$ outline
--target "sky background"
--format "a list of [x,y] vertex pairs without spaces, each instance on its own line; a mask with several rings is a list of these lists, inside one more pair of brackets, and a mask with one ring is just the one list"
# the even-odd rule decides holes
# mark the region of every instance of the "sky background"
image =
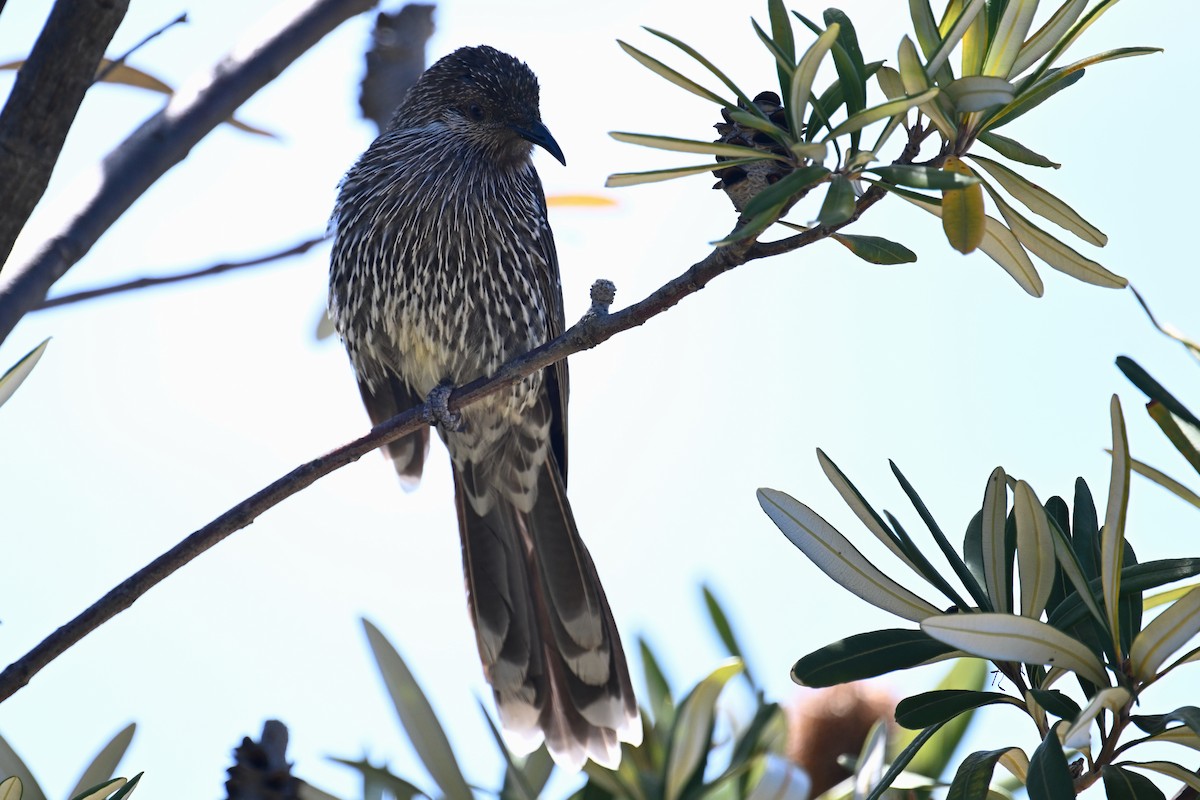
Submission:
[[[632,657],[640,635],[652,642],[679,692],[707,673],[722,656],[703,611],[699,585],[707,581],[725,602],[758,676],[775,700],[796,695],[787,670],[801,654],[847,635],[900,623],[837,588],[788,543],[759,509],[753,490],[771,485],[810,504],[908,586],[917,583],[873,543],[820,473],[813,451],[822,446],[876,506],[893,510],[920,542],[922,526],[887,469],[894,458],[947,531],[961,537],[995,465],[1031,482],[1044,501],[1084,475],[1101,501],[1107,490],[1110,394],[1122,396],[1133,454],[1182,478],[1189,472],[1141,409],[1143,400],[1112,365],[1117,354],[1132,355],[1183,399],[1200,397],[1200,371],[1182,350],[1153,330],[1129,293],[1086,286],[1041,266],[1047,296],[1033,300],[981,253],[965,257],[949,249],[933,216],[889,197],[852,228],[901,241],[921,256],[915,265],[872,267],[831,241],[735,270],[662,316],[572,359],[571,499]],[[120,773],[144,772],[142,796],[221,797],[230,749],[272,717],[288,723],[296,775],[347,798],[358,790],[355,775],[325,758],[369,756],[426,785],[377,677],[358,619],[370,617],[400,649],[446,723],[470,781],[496,788],[501,765],[475,701],[487,694],[466,613],[448,464],[437,443],[419,492],[404,494],[384,458],[370,455],[290,499],[182,570],[54,662],[0,708],[0,730],[55,798],[65,796],[96,749],[131,720],[139,730]],[[9,663],[164,549],[295,466],[369,429],[342,347],[313,337],[324,302],[328,250],[234,275],[29,315],[0,348],[4,368],[49,335],[55,337],[36,371],[0,414],[0,660]],[[536,158],[549,194],[600,193],[618,203],[610,209],[553,209],[568,321],[587,310],[589,285],[600,276],[616,282],[618,307],[634,302],[703,257],[735,221],[729,202],[708,177],[605,191],[606,174],[702,161],[612,142],[610,129],[710,139],[718,109],[646,72],[614,44],[619,37],[700,79],[703,71],[638,26],[667,30],[698,48],[752,93],[775,86],[775,71],[747,18],[766,19],[765,3],[706,6],[679,0],[569,4],[538,0],[497,3],[448,0],[438,8],[430,59],[467,44],[489,43],[525,59],[541,78],[543,118],[568,156],[566,169],[541,152]],[[1003,132],[1064,164],[1060,171],[1022,169],[1110,235],[1106,249],[1077,248],[1133,281],[1161,318],[1197,334],[1193,191],[1187,176],[1200,5],[1162,0],[1129,0],[1108,13],[1071,51],[1075,58],[1123,45],[1164,46],[1166,53],[1108,64]],[[238,116],[282,136],[272,141],[222,126],[157,183],[55,289],[59,292],[269,253],[323,231],[340,177],[374,136],[355,104],[372,15],[349,21],[249,102]],[[272,6],[243,0],[134,3],[109,52],[118,54],[185,9],[190,18],[131,59],[176,87],[204,75]],[[163,103],[156,94],[101,85],[89,92],[47,193],[14,258],[56,230],[76,180]],[[1128,530],[1142,560],[1196,554],[1195,511],[1144,480],[1134,479]],[[889,59],[910,27],[903,2],[845,1],[867,59]],[[24,56],[49,11],[46,0],[10,0],[0,18],[0,60]],[[1015,715],[992,711],[977,747],[1033,743],[1032,726],[1008,727]],[[936,667],[887,679],[899,694],[929,688],[941,673]],[[1155,690],[1143,708],[1167,712],[1189,698]],[[824,4],[794,0],[787,5],[818,18]]]

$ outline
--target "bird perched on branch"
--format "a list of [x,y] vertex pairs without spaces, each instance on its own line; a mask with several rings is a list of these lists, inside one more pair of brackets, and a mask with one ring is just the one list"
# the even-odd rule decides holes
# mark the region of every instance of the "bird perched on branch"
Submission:
[[[532,750],[544,739],[558,764],[578,769],[587,757],[609,767],[620,762],[619,741],[640,743],[642,728],[618,632],[590,555],[580,537],[566,496],[568,375],[565,360],[451,415],[445,405],[449,388],[494,372],[500,365],[554,338],[565,329],[559,268],[541,183],[530,158],[536,144],[565,164],[563,153],[540,118],[538,81],[527,65],[489,46],[461,48],[430,67],[410,90],[389,124],[343,179],[333,217],[334,240],[330,277],[330,314],[348,350],[368,414],[376,425],[430,397],[452,464],[469,604],[485,674],[493,689],[502,723],[515,750]],[[387,449],[402,480],[412,486],[420,479],[429,441],[427,429],[391,443]]]

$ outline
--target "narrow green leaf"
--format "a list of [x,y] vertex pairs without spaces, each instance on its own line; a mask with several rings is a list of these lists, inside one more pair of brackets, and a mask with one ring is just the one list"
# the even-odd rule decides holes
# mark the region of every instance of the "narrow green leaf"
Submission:
[[486,722],[496,744],[506,764],[505,779],[505,785],[511,788],[524,800],[537,800],[538,796],[519,765],[515,761],[512,754],[506,745],[500,730],[492,719],[487,707],[477,698],[478,706]]
[[1041,744],[1036,748],[1030,761],[1026,786],[1030,800],[1066,800],[1075,796],[1075,792],[1066,757],[1056,731],[1061,722],[1053,725]]
[[397,800],[411,800],[416,796],[428,797],[432,795],[401,778],[394,775],[384,767],[377,767],[364,760],[352,761],[331,756],[330,760],[356,770],[362,776],[364,783],[364,790],[363,794],[365,798],[382,797],[384,790]]
[[[974,717],[974,711],[967,711],[939,727],[939,731],[912,760],[908,767],[909,771],[935,779],[943,775]],[[956,658],[952,667],[938,683],[936,689],[953,689],[982,690],[988,677],[990,664],[985,660],[973,658]],[[902,748],[916,735],[906,730],[901,729],[896,731],[896,740],[893,747]]]
[[1074,719],[1081,711],[1077,703],[1067,695],[1057,690],[1029,689],[1030,693],[1040,706],[1049,713],[1066,720]]
[[101,749],[86,768],[69,795],[74,796],[89,788],[112,778],[120,762],[132,741],[136,728],[135,723],[130,723],[115,735]]
[[674,704],[668,683],[658,661],[646,640],[639,636],[639,642],[647,693],[648,707],[654,718],[656,729],[669,729],[674,717]]
[[1014,507],[1017,526],[1017,562],[1021,591],[1021,614],[1032,619],[1040,619],[1052,590],[1056,573],[1055,544],[1051,533],[1047,516],[1033,489],[1024,481],[1018,481],[1014,496]]
[[977,14],[984,9],[985,4],[984,0],[966,0],[962,4],[962,11],[942,37],[940,42],[934,52],[929,58],[926,68],[926,75],[935,75],[958,44]]
[[1125,538],[1124,529],[1128,505],[1130,473],[1128,445],[1124,421],[1118,396],[1114,394],[1110,402],[1110,412],[1113,444],[1112,451],[1109,494],[1104,527],[1101,532],[1101,556],[1100,565],[1105,605],[1118,661],[1124,656],[1119,639],[1120,622],[1118,605]]
[[863,800],[881,800],[882,796],[914,757],[924,746],[942,727],[945,723],[929,727],[919,733],[901,752],[892,762],[877,784]]
[[423,692],[399,654],[382,633],[369,620],[363,619],[362,623],[371,649],[390,697],[414,750],[431,776],[441,789],[447,800],[473,800],[473,794],[462,774],[445,733]]
[[[833,51],[835,67],[839,77],[839,83],[843,91],[848,116],[854,116],[866,107],[866,82],[869,77],[858,41],[856,32],[850,19],[845,13],[834,7],[824,10],[823,18],[827,26],[839,25],[839,33],[837,44]],[[851,137],[851,151],[860,150],[860,140],[858,132],[854,131]]]
[[855,211],[855,194],[852,184],[844,175],[836,174],[831,180],[824,200],[816,218],[820,224],[831,227],[842,224],[850,220]]
[[140,780],[144,773],[139,772],[135,775],[114,794],[108,800],[125,800],[129,797],[139,784]]
[[783,492],[771,489],[759,489],[757,495],[761,506],[790,541],[805,553],[814,564],[845,588],[873,605],[913,621],[918,621],[940,614],[938,609],[894,581],[881,571],[831,525],[806,506]]
[[771,208],[791,202],[797,195],[825,179],[831,172],[821,165],[811,165],[793,170],[775,183],[763,189],[750,200],[743,210],[743,217],[753,217]]
[[724,663],[700,682],[681,703],[678,719],[672,734],[672,742],[665,773],[665,800],[677,800],[703,761],[709,746],[717,699],[730,679],[742,671],[742,663],[734,659]]
[[950,100],[955,111],[960,114],[967,114],[1004,106],[1012,101],[1015,94],[1015,87],[1003,78],[998,78],[973,75],[963,77],[944,87],[944,96]]
[[1002,613],[1010,611],[1008,599],[1011,592],[1012,566],[1006,550],[1007,488],[1007,475],[1001,467],[996,467],[990,475],[986,486],[982,511],[982,525],[981,538],[983,562],[984,582],[993,610]]
[[1139,728],[1149,734],[1158,734],[1168,730],[1167,725],[1172,722],[1179,722],[1196,734],[1200,736],[1200,708],[1193,706],[1183,706],[1169,713],[1157,715],[1134,715],[1129,718]]
[[1070,231],[1091,244],[1102,247],[1107,244],[1107,236],[1059,198],[1000,163],[988,158],[972,154],[971,158],[986,171],[1011,195],[1034,213]]
[[933,54],[940,43],[941,39],[937,23],[930,6],[929,0],[909,0],[909,6],[910,16],[914,25],[914,30],[923,53],[928,58]]
[[990,604],[986,594],[975,578],[935,521],[922,499],[894,462],[889,459],[889,466],[912,504],[927,527],[946,560],[971,596],[980,607],[989,608]]
[[[706,607],[716,632],[729,655],[738,659],[745,665],[744,654],[738,642],[732,626],[729,621],[727,616],[713,592],[707,585],[702,585],[702,591]],[[752,688],[757,686],[748,668],[744,666],[743,672]]]
[[[1179,558],[1152,561],[1123,568],[1121,576],[1121,590],[1122,596],[1135,594],[1173,582],[1187,579],[1200,574],[1200,558]],[[1088,612],[1077,593],[1073,593],[1056,609],[1050,621],[1055,627],[1066,630],[1087,616]],[[1102,578],[1093,578],[1088,585],[1093,594],[1100,595]]]
[[0,736],[0,775],[18,777],[23,787],[23,792],[22,800],[46,800],[46,796],[28,768],[4,738]]
[[1005,7],[997,28],[992,36],[983,68],[983,75],[1005,77],[1010,75],[1032,23],[1038,4],[1036,0],[1009,0]]
[[1116,364],[1122,372],[1132,383],[1152,400],[1159,402],[1174,414],[1193,426],[1200,427],[1200,419],[1185,406],[1173,395],[1151,376],[1134,360],[1126,356],[1119,356],[1116,360]]
[[722,247],[741,241],[755,238],[778,220],[783,213],[787,205],[786,201],[780,202],[762,211],[749,219],[724,238],[710,243],[716,247]]
[[[727,156],[735,158],[770,159],[790,163],[787,158],[773,153],[739,145],[683,139],[663,136],[614,131],[609,133],[612,138],[621,142],[671,151]],[[721,169],[721,164],[714,164],[712,169]]]
[[1200,631],[1200,588],[1197,588],[1173,603],[1148,624],[1136,638],[1130,650],[1130,660],[1135,675],[1143,681],[1153,680],[1164,662]]
[[986,131],[978,135],[977,139],[990,147],[1001,155],[1015,161],[1038,167],[1059,169],[1061,165],[1031,150],[1015,140],[990,131]]
[[757,110],[747,95],[720,70],[705,57],[689,45],[666,33],[647,27],[643,27],[646,31],[672,44],[687,54],[707,69],[725,85],[728,89],[734,93],[741,104],[752,112]]
[[812,93],[812,86],[818,69],[822,61],[832,47],[840,32],[840,27],[834,23],[823,33],[817,39],[800,58],[793,75],[787,96],[787,109],[793,131],[799,131],[804,123],[804,110]]
[[[755,20],[751,19],[752,26],[761,42],[775,58],[781,82],[781,91],[780,96],[781,100],[786,101],[790,88],[792,76],[795,70],[795,61],[794,52],[790,54],[784,51],[776,41],[762,29]],[[800,131],[794,131],[798,135]]]
[[[771,38],[778,50],[788,60],[788,66],[793,68],[796,62],[794,34],[790,19],[784,6],[783,0],[768,0],[768,8],[772,34]],[[792,78],[792,69],[785,69],[782,64],[777,64],[781,98],[787,98]],[[793,131],[799,136],[799,128]]]
[[898,185],[924,189],[940,190],[958,188],[962,188],[979,183],[979,178],[973,175],[921,166],[895,165],[889,166],[870,167],[866,171],[876,174],[890,183]]
[[1089,579],[1072,546],[1072,542],[1064,530],[1053,517],[1048,516],[1049,528],[1053,541],[1055,558],[1072,591],[1066,592],[1051,611],[1051,618],[1073,593],[1076,601],[1081,600],[1091,613],[1095,621],[1102,626],[1107,626],[1106,617],[1089,584]]
[[1015,77],[1022,73],[1049,52],[1074,24],[1087,5],[1088,0],[1066,0],[1033,36],[1026,40],[1012,66],[1009,74]]
[[648,69],[676,85],[704,99],[728,108],[737,108],[736,103],[728,101],[659,61],[623,41],[618,40],[618,45],[628,54]]
[[879,265],[891,265],[916,262],[917,258],[916,254],[903,245],[885,238],[875,236],[834,233],[831,238],[844,246],[855,255],[867,262]]
[[846,120],[838,125],[826,135],[825,142],[846,134],[855,132],[874,122],[901,114],[913,107],[928,103],[940,92],[936,86],[915,95],[907,96],[880,104],[871,108],[862,110],[850,115]]
[[1109,687],[1096,692],[1087,705],[1070,723],[1063,738],[1063,743],[1066,748],[1083,749],[1090,746],[1091,738],[1090,733],[1093,722],[1101,711],[1117,712],[1128,704],[1130,697],[1129,691],[1123,687]]
[[1101,774],[1106,795],[1109,800],[1165,800],[1165,794],[1148,778],[1139,774],[1114,765],[1107,765],[1102,767]]
[[921,621],[922,630],[940,641],[977,656],[996,660],[1055,666],[1077,672],[1098,685],[1108,686],[1108,680],[1101,664],[1086,646],[1047,624],[1036,620],[1009,614],[980,613],[973,614],[942,615]]
[[964,712],[987,705],[1005,703],[1024,708],[1024,704],[1012,696],[1000,693],[979,691],[949,689],[926,692],[903,699],[896,707],[895,716],[897,724],[910,729],[920,729],[936,723],[948,721]]
[[686,167],[681,167],[634,173],[620,173],[609,175],[604,186],[610,188],[623,187],[668,180],[695,175],[713,172],[735,166],[740,166],[765,160],[765,157],[733,159],[716,163],[710,163]]
[[1132,470],[1156,483],[1195,507],[1200,508],[1200,495],[1164,473],[1136,459],[1131,459],[1131,466]]
[[1124,761],[1113,765],[1120,767],[1134,767],[1140,769],[1150,770],[1177,780],[1200,793],[1200,776],[1172,762],[1160,761],[1148,761],[1144,762]]
[[1040,82],[1027,88],[1023,85],[1019,87],[1015,98],[1008,104],[992,113],[982,127],[981,131],[993,131],[997,128],[1010,123],[1042,104],[1051,97],[1077,83],[1084,75],[1083,71],[1064,74],[1059,71],[1051,72]]
[[988,789],[997,761],[1011,748],[1002,748],[996,750],[974,752],[965,757],[958,768],[946,795],[946,800],[984,800],[988,795]]
[[744,127],[748,127],[766,133],[782,144],[791,147],[796,147],[795,137],[788,131],[767,119],[747,111],[736,109],[727,111],[730,118]]
[[[901,39],[898,51],[898,59],[899,72],[907,95],[917,95],[930,88],[929,79],[911,40],[906,36]],[[957,136],[957,125],[944,114],[935,99],[918,107],[935,125],[944,138],[953,142]]]
[[0,377],[0,407],[5,403],[28,376],[43,354],[50,340],[49,336],[23,357]]
[[972,607],[956,591],[942,575],[942,571],[934,567],[920,549],[916,545],[897,519],[890,512],[884,511],[885,515],[906,551],[918,568],[922,577],[951,601],[955,609],[964,611]]

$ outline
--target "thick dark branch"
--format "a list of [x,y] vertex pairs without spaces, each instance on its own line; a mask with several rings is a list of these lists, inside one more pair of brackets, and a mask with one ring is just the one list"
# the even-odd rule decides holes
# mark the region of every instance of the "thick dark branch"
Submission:
[[305,253],[313,247],[326,240],[327,236],[323,235],[302,242],[285,250],[252,259],[217,264],[200,269],[172,275],[145,277],[113,285],[75,292],[48,299],[31,310],[38,311],[120,293],[212,276],[235,270],[262,265]]
[[346,19],[370,9],[375,0],[317,0],[255,46],[238,48],[238,55],[228,57],[215,68],[207,84],[194,91],[180,90],[162,111],[148,120],[102,162],[102,174],[93,190],[82,193],[78,208],[71,214],[61,230],[26,263],[11,265],[0,277],[0,341],[4,340],[23,315],[43,302],[51,286],[91,248],[100,237],[161,175],[186,157],[191,148],[218,125],[230,118],[236,109]]
[[[134,602],[157,583],[233,533],[251,524],[259,515],[333,471],[359,459],[367,453],[433,422],[433,413],[426,403],[376,426],[367,435],[300,466],[215,519],[106,594],[85,611],[50,635],[24,656],[0,672],[0,702],[27,684],[31,677],[82,638]],[[495,374],[454,389],[446,402],[453,412],[515,383],[529,375],[575,353],[595,347],[620,332],[641,325],[701,289],[718,276],[753,259],[791,251],[827,237],[834,229],[818,227],[780,241],[762,244],[745,241],[717,249],[641,301],[616,313],[605,312],[615,290],[606,280],[593,287],[591,308],[580,321],[554,340],[505,364]],[[884,192],[872,189],[858,199],[853,220],[879,200]]]
[[18,235],[44,193],[68,132],[86,92],[93,82],[104,52],[127,10],[129,0],[58,0],[32,50],[17,74],[11,93],[0,115],[0,240],[0,266],[6,262]]

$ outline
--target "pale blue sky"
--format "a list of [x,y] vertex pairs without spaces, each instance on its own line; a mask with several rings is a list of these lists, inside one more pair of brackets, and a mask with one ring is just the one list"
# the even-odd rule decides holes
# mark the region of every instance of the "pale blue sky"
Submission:
[[[1134,454],[1183,478],[1187,468],[1162,441],[1112,359],[1133,355],[1183,398],[1200,398],[1200,374],[1184,353],[1152,330],[1129,294],[1085,286],[1043,267],[1047,297],[1034,301],[981,253],[964,258],[945,245],[934,217],[891,199],[874,208],[853,230],[898,238],[921,256],[913,266],[867,266],[831,242],[737,270],[652,322],[572,359],[571,500],[632,654],[640,634],[651,639],[680,690],[708,671],[721,656],[702,612],[698,582],[709,581],[726,602],[759,677],[779,700],[794,694],[787,670],[799,655],[844,635],[899,623],[836,588],[778,533],[756,505],[754,489],[771,485],[803,499],[864,547],[867,537],[821,475],[813,450],[821,445],[877,506],[893,510],[921,542],[920,525],[886,467],[896,459],[948,533],[960,536],[996,464],[1031,482],[1042,498],[1068,493],[1080,473],[1100,496],[1107,490],[1108,396],[1122,395]],[[404,495],[383,458],[368,457],[291,499],[181,571],[42,672],[0,709],[0,729],[55,796],[64,796],[97,747],[131,719],[140,729],[121,772],[145,771],[144,796],[218,797],[232,747],[272,716],[289,724],[297,774],[344,797],[356,791],[353,775],[324,757],[368,755],[422,781],[377,678],[357,620],[366,614],[400,647],[448,726],[471,781],[496,787],[500,765],[474,699],[486,692],[465,610],[448,466],[437,444],[420,491]],[[105,300],[28,317],[0,349],[5,366],[50,334],[55,339],[32,377],[0,414],[0,534],[5,547],[0,594],[0,661],[11,661],[149,559],[292,467],[368,429],[342,348],[311,336],[324,300],[327,247],[301,259],[215,280]],[[701,257],[734,221],[728,202],[707,177],[618,191],[601,189],[605,174],[698,161],[612,142],[609,129],[708,138],[717,110],[650,74],[618,50],[618,36],[701,78],[701,72],[638,26],[664,29],[695,45],[753,93],[773,86],[775,72],[747,22],[765,3],[702,8],[680,0],[583,4],[459,1],[440,7],[430,56],[486,41],[529,62],[543,82],[543,117],[566,153],[568,167],[538,155],[548,193],[603,192],[620,202],[613,210],[554,209],[568,318],[583,314],[594,278],[615,280],[618,307],[639,299]],[[1110,234],[1106,250],[1080,249],[1136,283],[1161,317],[1197,334],[1193,191],[1175,165],[1189,154],[1199,11],[1194,3],[1126,0],[1099,22],[1072,51],[1079,57],[1120,45],[1162,45],[1166,54],[1108,64],[1005,132],[1064,164],[1060,171],[1024,171]],[[221,128],[153,188],[57,288],[66,290],[270,252],[323,230],[338,179],[373,135],[357,115],[357,87],[369,18],[347,23],[242,109],[246,121],[283,134],[276,142]],[[119,52],[184,9],[193,20],[150,44],[133,62],[177,86],[215,62],[269,5],[238,0],[135,2],[111,50]],[[99,86],[87,98],[34,229],[51,231],[73,180],[162,104],[153,94]],[[1129,531],[1142,559],[1195,554],[1194,512],[1140,479],[1134,483]],[[894,60],[900,34],[909,31],[904,2],[845,1],[867,57]],[[0,60],[23,56],[49,8],[47,0],[10,0],[0,18]],[[998,711],[979,746],[1029,742],[1027,726],[1010,731]],[[934,670],[896,677],[897,691],[922,689],[937,679]],[[800,0],[787,5],[817,17],[824,5]]]

